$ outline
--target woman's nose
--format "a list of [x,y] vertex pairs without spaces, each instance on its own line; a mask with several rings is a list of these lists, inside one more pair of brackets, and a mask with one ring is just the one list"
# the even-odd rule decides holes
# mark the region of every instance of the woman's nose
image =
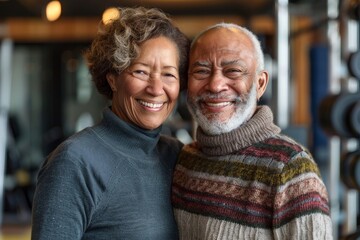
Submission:
[[158,74],[153,74],[150,76],[149,83],[146,89],[148,93],[153,94],[151,95],[157,96],[162,95],[164,92],[163,83],[160,75]]

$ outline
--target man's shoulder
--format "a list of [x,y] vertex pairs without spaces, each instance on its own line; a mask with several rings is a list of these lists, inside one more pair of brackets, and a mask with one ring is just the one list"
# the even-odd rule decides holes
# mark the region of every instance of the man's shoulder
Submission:
[[307,148],[290,137],[286,135],[281,134],[277,134],[263,141],[254,144],[243,150],[251,154],[255,154],[259,156],[268,156],[275,160],[285,163],[299,156],[311,159],[313,158]]
[[277,134],[273,136],[261,142],[260,142],[256,144],[262,145],[262,144],[266,145],[275,149],[279,148],[282,149],[286,149],[290,151],[299,152],[306,150],[306,147],[305,147],[301,144],[292,138],[286,135],[282,134]]

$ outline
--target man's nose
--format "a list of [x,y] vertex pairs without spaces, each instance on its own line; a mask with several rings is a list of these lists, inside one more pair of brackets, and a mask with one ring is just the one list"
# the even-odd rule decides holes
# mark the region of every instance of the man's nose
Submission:
[[218,72],[214,72],[209,78],[209,81],[207,85],[207,90],[211,92],[217,93],[228,89],[227,80],[220,71],[216,71]]

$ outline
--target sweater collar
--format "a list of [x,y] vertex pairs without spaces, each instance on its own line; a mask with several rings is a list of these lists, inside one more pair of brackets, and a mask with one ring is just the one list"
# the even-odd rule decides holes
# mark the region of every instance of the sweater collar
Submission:
[[198,126],[196,137],[197,137],[197,143],[201,150],[204,154],[217,156],[231,154],[238,150],[249,146],[253,144],[264,140],[276,134],[280,133],[280,128],[273,123],[273,114],[271,110],[268,106],[259,106],[251,119],[236,129],[230,132],[217,135],[208,135]]
[[103,110],[103,119],[100,125],[104,126],[104,134],[102,134],[102,138],[108,138],[109,143],[113,142],[118,146],[123,146],[128,149],[132,149],[141,148],[141,150],[147,153],[153,150],[156,146],[160,137],[160,133],[162,128],[161,126],[153,130],[149,130],[143,129],[135,125],[129,123],[119,118],[116,114],[112,112],[110,107]]

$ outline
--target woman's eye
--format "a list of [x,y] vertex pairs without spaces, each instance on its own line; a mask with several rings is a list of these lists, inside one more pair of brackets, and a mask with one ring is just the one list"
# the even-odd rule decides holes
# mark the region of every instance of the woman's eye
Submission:
[[161,76],[163,82],[166,83],[171,83],[178,82],[178,78],[179,80],[178,76],[172,73],[163,73]]
[[149,74],[145,71],[141,70],[134,70],[133,72],[134,74],[143,75],[147,75]]
[[148,80],[149,78],[149,73],[147,71],[141,70],[133,70],[132,73],[133,76],[142,80]]
[[174,74],[170,73],[166,73],[163,75],[167,78],[173,78],[177,79],[177,78]]

